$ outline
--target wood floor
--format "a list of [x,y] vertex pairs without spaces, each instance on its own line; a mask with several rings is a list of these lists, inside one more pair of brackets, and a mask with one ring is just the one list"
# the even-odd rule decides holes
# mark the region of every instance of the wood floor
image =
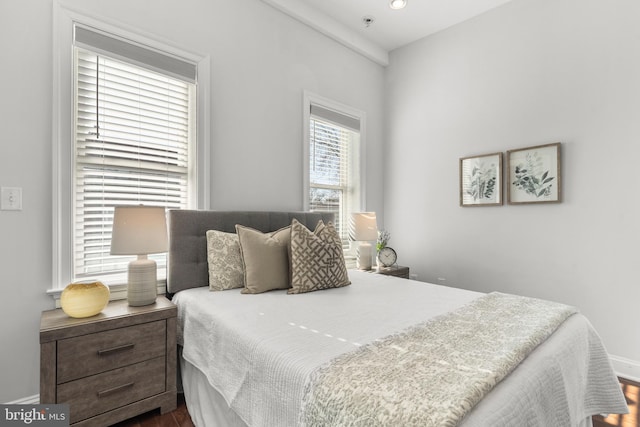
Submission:
[[621,378],[620,380],[622,389],[625,395],[629,409],[629,414],[621,415],[611,415],[605,418],[599,416],[593,417],[593,423],[594,427],[608,427],[612,426],[625,427],[640,427],[640,411],[639,407],[640,391],[640,383],[635,382]]
[[[194,427],[186,406],[183,395],[179,394],[178,401],[178,406],[176,410],[160,416],[159,410],[151,411],[132,419],[116,424],[117,427]],[[613,426],[622,427],[640,427],[640,412],[638,403],[640,398],[640,383],[638,383],[624,379],[620,379],[622,389],[625,395],[629,407],[630,413],[625,415],[611,415],[605,418],[598,416],[593,417],[593,423],[594,427],[609,427]]]
[[195,427],[191,419],[184,401],[184,394],[178,394],[178,404],[177,409],[171,412],[161,415],[159,409],[154,410],[120,423],[113,425],[119,427]]

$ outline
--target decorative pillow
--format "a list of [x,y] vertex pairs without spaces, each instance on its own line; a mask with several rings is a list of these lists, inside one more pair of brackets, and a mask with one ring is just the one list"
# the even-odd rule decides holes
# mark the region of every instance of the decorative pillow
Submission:
[[209,287],[211,291],[218,291],[236,288],[240,288],[244,286],[244,275],[239,243],[237,234],[231,233],[227,233],[216,230],[210,230],[206,232],[207,244],[207,254],[209,277]]
[[290,287],[289,272],[288,247],[290,243],[291,226],[266,234],[254,229],[236,224],[236,229],[239,241],[244,273],[244,288],[241,293],[255,294],[277,289],[286,289]]
[[291,226],[291,265],[292,287],[287,293],[294,294],[345,286],[350,284],[344,258],[341,239],[332,224],[319,221],[313,233],[302,224],[294,219]]

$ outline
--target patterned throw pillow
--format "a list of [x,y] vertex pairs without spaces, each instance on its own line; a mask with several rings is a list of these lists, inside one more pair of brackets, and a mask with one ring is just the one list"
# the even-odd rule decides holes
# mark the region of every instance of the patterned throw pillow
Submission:
[[277,289],[286,289],[290,287],[288,250],[291,232],[291,227],[286,227],[270,233],[264,233],[245,226],[236,225],[236,230],[238,235],[244,271],[244,280],[245,286],[241,293],[255,294]]
[[206,232],[207,244],[207,253],[209,277],[209,287],[211,291],[219,291],[236,288],[240,288],[244,286],[244,275],[239,243],[237,234],[231,233],[227,233],[216,230],[210,230]]
[[350,284],[344,258],[341,239],[331,223],[325,224],[320,220],[313,233],[303,225],[294,219],[291,226],[291,264],[292,288],[287,292],[291,294],[304,293],[314,291],[345,286]]

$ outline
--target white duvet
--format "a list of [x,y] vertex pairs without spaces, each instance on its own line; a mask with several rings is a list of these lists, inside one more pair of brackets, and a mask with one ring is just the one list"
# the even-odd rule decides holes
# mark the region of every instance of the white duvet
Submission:
[[[183,346],[183,358],[205,374],[210,384],[223,396],[229,406],[249,426],[297,426],[305,386],[313,371],[338,355],[464,305],[482,294],[474,292],[363,272],[350,271],[352,286],[297,295],[287,295],[285,290],[256,295],[242,295],[238,289],[212,293],[205,287],[180,292],[173,298],[178,306],[179,341]],[[462,426],[568,426],[584,424],[590,414],[624,412],[626,406],[601,341],[583,316],[575,315],[492,391],[462,422]]]

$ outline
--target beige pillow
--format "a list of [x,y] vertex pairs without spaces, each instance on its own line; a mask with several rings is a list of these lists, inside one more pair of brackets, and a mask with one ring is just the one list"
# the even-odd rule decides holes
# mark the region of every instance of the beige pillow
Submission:
[[206,232],[207,244],[207,254],[209,277],[209,287],[211,291],[218,291],[244,287],[244,275],[239,243],[237,234],[224,232],[216,230],[210,230]]
[[345,286],[350,284],[344,258],[341,239],[332,224],[319,221],[313,233],[302,224],[294,219],[291,226],[291,265],[292,287],[287,293],[294,294]]
[[292,229],[288,227],[266,234],[248,227],[236,225],[244,271],[244,280],[245,286],[241,293],[255,294],[277,289],[286,289],[290,287],[288,249]]

